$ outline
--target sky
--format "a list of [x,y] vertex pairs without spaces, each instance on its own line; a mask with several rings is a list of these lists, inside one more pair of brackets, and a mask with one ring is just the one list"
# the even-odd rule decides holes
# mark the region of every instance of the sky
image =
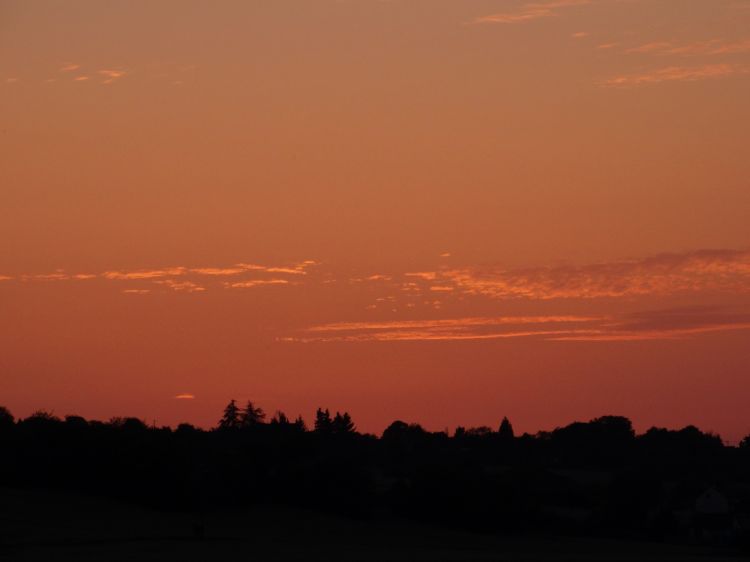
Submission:
[[360,430],[379,433],[396,418],[434,429],[498,424],[507,415],[518,432],[542,430],[607,414],[630,416],[639,432],[654,425],[678,428],[692,423],[734,442],[750,433],[746,404],[750,382],[750,0],[464,0],[84,1],[0,0],[0,401],[19,417],[40,409],[101,419],[130,414],[158,424],[214,425],[228,399],[253,400],[269,411],[311,419],[317,406],[350,411]]

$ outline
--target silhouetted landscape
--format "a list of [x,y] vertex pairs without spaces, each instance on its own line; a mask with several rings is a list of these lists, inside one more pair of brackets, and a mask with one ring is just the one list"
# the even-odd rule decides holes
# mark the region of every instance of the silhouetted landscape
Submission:
[[531,435],[516,435],[506,417],[496,427],[457,428],[453,434],[427,431],[417,424],[395,421],[379,437],[358,432],[350,414],[319,409],[310,428],[301,417],[291,421],[280,411],[270,418],[252,402],[241,407],[231,400],[214,429],[204,430],[185,423],[173,428],[149,426],[137,418],[115,418],[103,423],[72,415],[61,419],[43,410],[17,421],[6,408],[0,409],[0,482],[2,499],[0,556],[4,559],[172,559],[190,559],[252,550],[264,559],[346,559],[463,560],[508,558],[553,559],[558,555],[616,559],[651,556],[655,559],[686,556],[731,557],[746,552],[750,543],[750,435],[738,447],[726,446],[718,436],[690,426],[680,430],[653,428],[637,436],[627,417],[607,416]]

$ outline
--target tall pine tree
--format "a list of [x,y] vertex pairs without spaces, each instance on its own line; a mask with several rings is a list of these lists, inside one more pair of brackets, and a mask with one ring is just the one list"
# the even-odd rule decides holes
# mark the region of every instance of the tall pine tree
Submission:
[[218,424],[219,429],[237,429],[240,425],[240,412],[235,400],[231,400],[227,406],[225,407],[223,415]]

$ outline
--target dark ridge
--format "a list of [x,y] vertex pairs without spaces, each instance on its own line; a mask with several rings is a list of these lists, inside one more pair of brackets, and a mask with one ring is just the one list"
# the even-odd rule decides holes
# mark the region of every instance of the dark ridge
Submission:
[[[458,428],[453,435],[427,431],[417,424],[395,421],[379,437],[358,432],[350,414],[319,408],[311,430],[301,418],[292,421],[280,411],[270,418],[252,401],[241,407],[231,400],[215,428],[207,431],[184,423],[175,428],[150,426],[135,418],[115,418],[105,423],[71,415],[61,419],[44,411],[16,421],[6,408],[0,408],[0,487],[105,498],[141,508],[193,516],[190,538],[208,539],[201,519],[207,514],[255,507],[309,511],[363,522],[410,521],[427,527],[510,537],[538,536],[610,538],[746,549],[750,541],[750,435],[738,447],[726,446],[719,437],[690,426],[677,430],[653,428],[637,436],[627,417],[607,416],[532,435],[516,436],[506,417],[496,427]],[[171,535],[163,535],[164,540],[179,540]]]

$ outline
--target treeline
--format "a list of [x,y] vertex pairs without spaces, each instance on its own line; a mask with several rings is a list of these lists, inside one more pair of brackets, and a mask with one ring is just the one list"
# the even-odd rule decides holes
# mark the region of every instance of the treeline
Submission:
[[[509,420],[503,419],[497,427],[459,428],[452,434],[428,431],[417,424],[394,421],[380,437],[359,433],[349,413],[318,409],[311,428],[300,418],[292,420],[279,411],[269,419],[252,401],[241,407],[231,401],[213,430],[203,430],[184,423],[175,428],[150,426],[135,418],[116,418],[106,422],[87,420],[78,416],[57,417],[44,411],[16,421],[6,408],[0,408],[0,486],[55,488],[108,496],[159,508],[197,511],[238,507],[254,504],[282,504],[308,507],[359,517],[407,517],[437,524],[491,532],[541,532],[595,534],[692,540],[743,542],[750,508],[750,436],[737,447],[725,446],[719,437],[690,426],[680,430],[654,428],[637,436],[627,417],[607,416],[531,435],[516,436]],[[710,492],[715,503],[716,516],[704,514],[705,495]]]

